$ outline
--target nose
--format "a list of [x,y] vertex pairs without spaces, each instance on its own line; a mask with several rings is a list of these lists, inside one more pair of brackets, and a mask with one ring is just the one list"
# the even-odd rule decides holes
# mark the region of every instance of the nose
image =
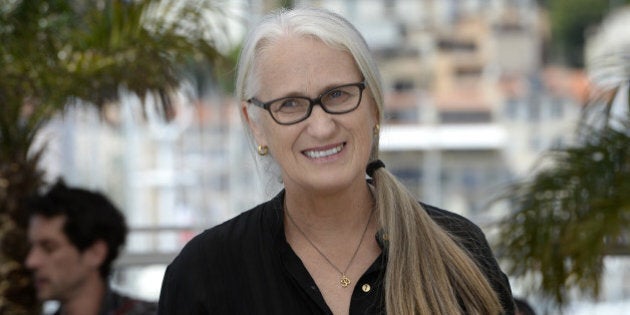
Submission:
[[29,269],[36,269],[40,264],[41,260],[41,256],[35,248],[31,248],[28,253],[25,260],[25,266]]
[[335,128],[335,124],[332,114],[325,112],[321,106],[313,106],[311,114],[307,120],[308,124],[308,130],[313,136],[320,137],[328,137],[334,132]]

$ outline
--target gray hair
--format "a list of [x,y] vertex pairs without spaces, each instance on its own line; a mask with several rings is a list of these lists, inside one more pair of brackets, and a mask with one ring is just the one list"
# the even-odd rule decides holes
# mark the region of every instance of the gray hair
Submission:
[[[373,178],[375,204],[381,228],[388,236],[388,264],[385,275],[385,296],[386,314],[461,314],[460,300],[470,314],[498,314],[501,309],[498,297],[469,253],[460,247],[450,234],[433,221],[411,193],[384,167],[374,171]],[[256,62],[266,48],[282,37],[292,35],[316,38],[330,46],[349,52],[363,76],[379,113],[379,123],[383,115],[383,88],[376,64],[369,51],[367,43],[353,25],[339,15],[325,10],[313,8],[299,8],[291,10],[284,10],[265,16],[249,33],[242,49],[237,70],[236,97],[240,102],[245,102],[259,92],[259,79],[256,70]],[[378,157],[378,133],[374,137],[370,161]],[[255,119],[255,114],[249,116]],[[264,159],[270,162],[274,159]]]
[[[368,91],[376,104],[379,115],[379,121],[382,121],[383,109],[383,87],[377,65],[371,54],[366,41],[356,28],[343,17],[335,13],[321,9],[305,7],[297,9],[289,10],[284,9],[270,14],[262,18],[258,24],[252,28],[245,40],[239,59],[237,70],[235,94],[238,101],[245,101],[253,97],[259,90],[258,76],[255,69],[257,61],[263,51],[281,37],[289,35],[309,36],[320,40],[330,46],[350,53],[363,76],[368,87]],[[375,138],[371,159],[375,159],[378,151],[378,137]]]

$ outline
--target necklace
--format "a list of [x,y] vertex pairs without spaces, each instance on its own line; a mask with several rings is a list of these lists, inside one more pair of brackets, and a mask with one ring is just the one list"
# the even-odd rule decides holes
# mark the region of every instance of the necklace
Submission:
[[298,231],[311,246],[336,270],[341,274],[340,281],[341,286],[344,288],[348,287],[351,281],[346,274],[348,270],[355,258],[362,243],[370,223],[373,215],[374,209],[370,212],[370,215],[360,239],[358,244],[351,258],[346,267],[343,271],[334,264],[306,235],[302,229],[298,226],[290,214],[286,205],[286,198],[284,204],[284,208],[287,215],[292,224],[295,226]]

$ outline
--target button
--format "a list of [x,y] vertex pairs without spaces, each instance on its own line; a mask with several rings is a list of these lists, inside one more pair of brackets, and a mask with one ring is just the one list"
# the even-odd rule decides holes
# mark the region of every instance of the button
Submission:
[[363,284],[362,288],[363,292],[367,293],[368,292],[371,290],[371,286],[368,284]]

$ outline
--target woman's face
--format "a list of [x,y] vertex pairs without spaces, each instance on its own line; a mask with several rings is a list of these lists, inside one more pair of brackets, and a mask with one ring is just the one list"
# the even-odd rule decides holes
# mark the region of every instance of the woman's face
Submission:
[[[378,117],[376,106],[367,87],[363,92],[360,105],[353,111],[343,114],[328,114],[319,105],[315,106],[307,119],[292,125],[281,125],[275,122],[268,112],[260,112],[257,120],[247,119],[258,144],[268,146],[269,152],[279,164],[285,186],[308,191],[323,191],[338,192],[358,181],[365,182],[365,167],[369,158]],[[351,55],[347,52],[329,47],[319,40],[308,37],[286,36],[266,48],[260,56],[255,70],[258,75],[260,89],[255,99],[265,102],[287,96],[305,96],[313,99],[329,89],[340,85],[361,82],[363,78]],[[253,108],[250,110],[264,110],[261,108]]]

